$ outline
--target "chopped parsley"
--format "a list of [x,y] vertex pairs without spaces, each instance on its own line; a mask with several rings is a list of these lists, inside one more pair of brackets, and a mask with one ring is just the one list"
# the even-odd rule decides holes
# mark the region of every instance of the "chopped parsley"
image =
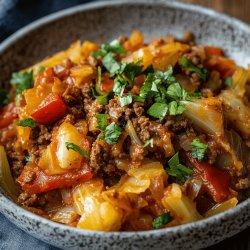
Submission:
[[203,159],[206,151],[207,149],[207,145],[201,142],[199,138],[195,138],[192,142],[191,144],[192,146],[192,156],[193,158],[197,158],[199,161]]
[[183,181],[187,175],[189,175],[193,173],[193,170],[190,169],[180,163],[179,156],[179,152],[177,152],[168,162],[168,166],[170,166],[166,168],[167,173],[171,176],[175,177],[178,181]]
[[124,107],[122,106],[126,106],[132,103],[133,102],[133,98],[131,93],[129,93],[125,96],[123,96],[119,97],[119,101],[121,106]]
[[32,118],[29,118],[22,120],[18,123],[17,122],[17,126],[27,127],[31,127],[29,128],[34,129],[36,126],[35,122]]
[[82,149],[77,145],[71,142],[66,142],[65,144],[67,149],[70,150],[70,149],[74,150],[74,151],[79,153],[85,158],[89,158],[89,154],[84,150]]
[[155,103],[148,109],[147,114],[148,114],[153,117],[158,119],[163,120],[163,119],[167,113],[168,109],[168,105],[165,103]]
[[92,93],[93,95],[97,100],[100,104],[105,105],[109,102],[108,101],[112,95],[112,92],[107,94],[99,95],[98,94],[95,89],[92,89]]
[[148,140],[147,139],[144,145],[142,146],[144,147],[148,147],[149,145],[152,149],[153,147],[153,138],[152,138]]
[[101,139],[105,141],[109,144],[111,145],[115,144],[118,140],[120,136],[122,133],[123,129],[120,127],[114,122],[111,123],[111,124],[106,127],[104,133],[100,138]]
[[[120,67],[119,73],[125,75],[127,79],[132,80],[130,81],[134,82],[135,77],[139,76],[141,74],[143,66],[141,64],[140,66],[141,60],[139,60],[136,62],[122,63]],[[132,87],[134,86],[129,86]]]
[[42,72],[46,69],[46,67],[42,65],[41,64],[37,71],[37,75]]
[[177,101],[173,101],[169,103],[169,114],[171,115],[175,115],[173,116],[181,114],[185,111],[186,107],[186,105],[181,103],[178,103]]
[[22,92],[26,89],[28,89],[32,87],[33,83],[33,71],[29,71],[31,72],[21,72],[13,73],[12,76],[11,80],[11,84],[16,85],[16,93],[18,94],[22,94]]
[[0,108],[9,103],[10,99],[10,95],[5,91],[6,90],[0,89]]
[[172,215],[171,215],[169,211],[166,212],[158,216],[152,221],[152,225],[154,229],[158,229],[163,228],[161,227],[169,223],[174,219]]
[[98,125],[97,128],[103,131],[105,130],[108,125],[108,119],[111,117],[107,114],[95,114],[94,116],[96,117]]
[[114,83],[113,92],[119,96],[122,96],[126,86],[127,86],[127,81],[120,75],[119,75],[115,78]]
[[170,85],[167,90],[167,95],[174,100],[178,101],[179,100],[190,100],[190,97],[188,93],[185,89],[181,87],[179,83],[174,83]]
[[113,77],[120,68],[120,63],[116,61],[117,60],[113,57],[112,53],[109,53],[103,57],[102,62],[104,66],[110,74],[111,77]]
[[190,71],[188,72],[195,72],[202,80],[206,81],[207,75],[207,71],[206,69],[195,66],[186,56],[182,56],[182,58],[180,60],[180,64],[184,67]]
[[228,77],[227,77],[224,83],[224,85],[228,87],[232,86],[233,82],[233,78],[230,76]]
[[114,40],[108,44],[103,44],[100,46],[100,50],[96,51],[95,50],[92,54],[92,56],[97,57],[101,56],[102,57],[103,57],[109,53],[122,54],[126,52],[124,48],[123,48],[118,40]]

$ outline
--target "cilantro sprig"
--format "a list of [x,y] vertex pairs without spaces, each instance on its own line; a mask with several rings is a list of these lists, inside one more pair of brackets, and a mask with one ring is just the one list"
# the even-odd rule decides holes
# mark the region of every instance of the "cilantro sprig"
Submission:
[[35,122],[32,118],[28,118],[26,119],[20,120],[18,124],[17,122],[17,126],[27,127],[31,127],[29,128],[34,129],[36,126]]
[[12,78],[11,78],[10,82],[12,85],[16,85],[16,93],[18,94],[22,94],[22,92],[26,89],[28,89],[32,87],[33,83],[33,71],[29,71],[31,72],[17,72],[12,74]]
[[92,56],[97,57],[101,56],[102,57],[106,56],[109,53],[122,54],[126,52],[126,51],[122,46],[118,40],[114,40],[108,44],[103,44],[101,45],[99,50],[93,52],[92,55]]
[[158,216],[152,221],[152,225],[154,229],[158,229],[163,228],[161,227],[171,222],[174,218],[169,211],[166,212]]
[[89,154],[84,150],[79,147],[79,146],[74,143],[70,142],[66,142],[65,144],[67,149],[70,150],[70,149],[75,151],[76,152],[80,153],[84,158],[89,158]]
[[112,145],[116,143],[117,143],[118,140],[123,131],[124,130],[120,127],[114,122],[113,122],[107,126],[104,131],[103,135],[99,137],[99,138],[103,140],[109,144]]
[[108,119],[111,117],[107,114],[95,114],[94,116],[96,117],[98,125],[97,128],[103,131],[105,130],[108,125]]
[[180,163],[179,156],[179,152],[177,152],[168,162],[168,167],[166,169],[167,173],[172,176],[176,178],[179,181],[183,181],[187,175],[191,175],[193,172],[194,171],[190,169]]
[[207,71],[206,69],[195,66],[186,56],[182,56],[180,60],[180,64],[184,67],[190,71],[188,72],[195,72],[202,80],[206,81],[207,77]]
[[193,158],[197,158],[199,161],[203,159],[208,146],[205,144],[201,142],[199,138],[195,138],[192,142],[191,144],[192,146],[192,156]]

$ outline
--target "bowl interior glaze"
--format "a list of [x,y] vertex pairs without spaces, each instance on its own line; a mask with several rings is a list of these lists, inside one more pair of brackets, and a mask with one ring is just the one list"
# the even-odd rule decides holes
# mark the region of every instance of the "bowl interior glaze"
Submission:
[[[142,31],[147,41],[151,38],[171,34],[181,37],[185,31],[191,31],[195,33],[197,43],[221,46],[230,57],[236,60],[238,64],[246,66],[250,59],[250,27],[234,19],[194,5],[187,5],[170,1],[130,1],[117,2],[107,1],[78,6],[57,13],[41,19],[22,29],[6,40],[0,46],[0,87],[9,88],[8,81],[12,72],[27,67],[49,55],[66,48],[74,41],[78,39],[102,42],[111,40],[122,34],[128,35],[135,29]],[[57,246],[67,249],[143,249],[185,249],[189,248],[196,249],[213,244],[240,231],[250,225],[250,199],[249,199],[230,211],[198,222],[167,229],[144,232],[124,233],[106,233],[81,230],[60,225],[37,216],[19,207],[8,198],[2,189],[0,195],[0,211],[19,227],[36,237]]]

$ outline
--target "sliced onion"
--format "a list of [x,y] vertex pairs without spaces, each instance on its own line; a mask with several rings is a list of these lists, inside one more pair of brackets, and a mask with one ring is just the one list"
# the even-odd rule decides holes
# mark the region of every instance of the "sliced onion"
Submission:
[[72,189],[70,188],[64,188],[60,190],[63,202],[67,205],[69,205],[73,203],[72,194]]
[[135,130],[131,121],[129,120],[127,123],[125,130],[126,130],[126,131],[134,142],[139,145],[142,146],[143,146],[143,144],[139,138]]
[[224,135],[223,118],[221,102],[218,98],[212,97],[210,98],[206,98],[194,101],[195,102],[190,102],[184,101],[182,102],[186,105],[186,109],[183,114],[183,115],[192,121],[193,121],[194,125],[203,131],[209,134],[216,135]]
[[237,198],[233,197],[235,198],[232,198],[222,203],[217,204],[210,209],[206,212],[205,217],[209,217],[225,211],[229,209],[234,208],[236,206],[238,202]]
[[186,184],[186,193],[188,197],[192,200],[194,200],[198,195],[202,187],[202,181],[198,179],[194,178],[192,178],[188,180]]
[[57,222],[64,224],[68,224],[72,223],[76,220],[78,216],[73,206],[66,206],[61,208],[52,216],[51,220]]
[[4,147],[0,145],[0,184],[1,186],[7,193],[12,199],[16,200],[18,196],[19,192],[17,187],[15,183],[11,174],[10,167],[7,158],[6,153]]

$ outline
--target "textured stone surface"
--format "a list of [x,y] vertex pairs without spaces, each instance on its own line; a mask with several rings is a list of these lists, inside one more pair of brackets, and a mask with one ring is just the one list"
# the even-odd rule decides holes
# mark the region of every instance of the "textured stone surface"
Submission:
[[[1,70],[0,79],[2,86],[8,87],[7,80],[12,72],[32,64],[46,56],[65,48],[76,39],[87,39],[97,41],[111,40],[121,34],[129,34],[134,29],[139,29],[146,35],[147,40],[152,37],[164,35],[170,33],[179,36],[186,30],[192,30],[196,35],[197,41],[204,44],[212,44],[224,47],[228,55],[234,59],[240,64],[246,65],[246,61],[250,62],[250,28],[242,23],[209,10],[205,10],[196,6],[188,6],[174,2],[156,1],[151,5],[151,1],[132,3],[136,1],[126,1],[126,3],[97,3],[73,8],[43,19],[21,30],[0,45],[0,66]],[[60,225],[37,216],[19,207],[7,198],[2,191],[0,195],[0,211],[14,223],[32,235],[54,245],[69,249],[183,249],[197,249],[217,242],[236,233],[250,225],[250,200],[245,201],[230,211],[198,222],[166,229],[144,232],[122,233],[106,233],[81,230]]]

